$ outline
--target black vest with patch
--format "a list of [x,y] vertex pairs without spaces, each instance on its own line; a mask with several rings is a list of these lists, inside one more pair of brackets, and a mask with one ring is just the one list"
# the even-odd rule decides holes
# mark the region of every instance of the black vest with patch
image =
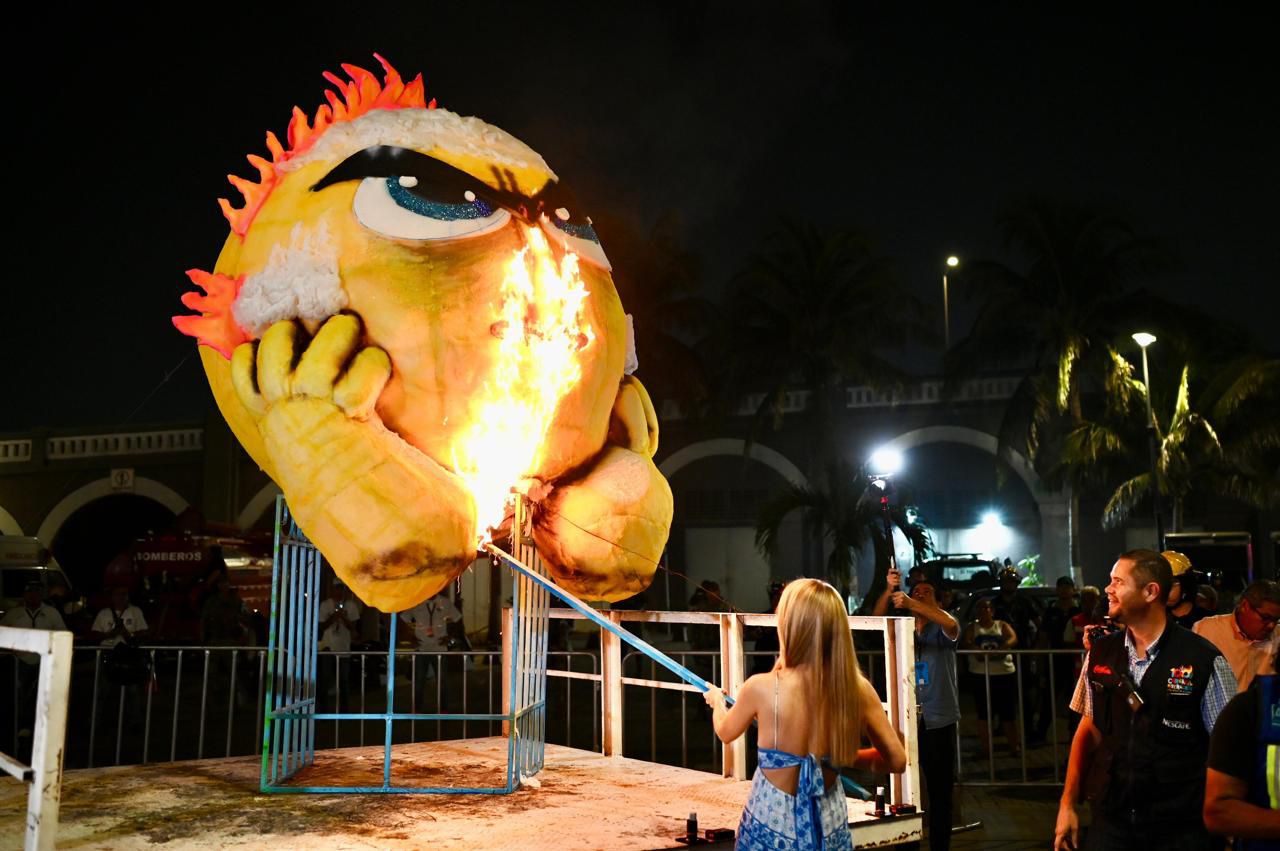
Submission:
[[1130,672],[1124,632],[1103,637],[1091,646],[1088,676],[1093,702],[1093,722],[1103,736],[1089,780],[1090,799],[1112,817],[1131,823],[1168,824],[1201,821],[1209,740],[1202,718],[1201,706],[1219,651],[1207,640],[1170,620],[1157,646],[1157,652],[1137,689],[1144,704],[1135,712],[1131,706],[1123,679]]

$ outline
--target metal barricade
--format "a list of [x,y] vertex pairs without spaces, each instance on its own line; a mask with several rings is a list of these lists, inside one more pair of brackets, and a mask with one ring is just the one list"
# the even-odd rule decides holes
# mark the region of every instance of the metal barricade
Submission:
[[[1060,786],[1077,718],[1067,707],[1079,673],[1077,663],[1082,657],[1081,651],[1073,649],[996,650],[961,650],[957,651],[957,665],[961,686],[961,720],[957,727],[957,776],[966,785],[998,785]],[[990,722],[995,713],[992,698],[992,677],[1013,677],[1013,689],[1000,682],[998,690],[1012,691],[1014,698],[1014,721],[1016,749],[1011,748],[1017,768],[1011,772],[1007,761],[997,756],[995,728]],[[971,712],[967,698],[973,698],[975,711],[978,699],[984,701],[988,711],[986,745],[981,756],[985,758],[985,772],[966,771],[964,740],[972,736],[982,741],[976,711]],[[1015,665],[1013,674],[992,674],[988,665],[982,665],[979,672],[972,671],[966,661],[1011,656]],[[1029,716],[1034,714],[1037,725],[1045,734],[1045,742],[1027,735]],[[1065,735],[1061,726],[1066,721]]]
[[[0,753],[0,770],[29,785],[24,840],[25,851],[50,851],[54,850],[60,810],[64,744],[70,672],[72,637],[69,632],[0,627],[0,648],[35,655],[34,663],[14,657],[14,665],[34,665],[35,670],[20,674],[15,666],[15,685],[26,676],[34,677],[34,694],[25,695],[33,698],[30,763],[23,762],[15,747],[15,754]],[[15,689],[14,713],[25,710]]]

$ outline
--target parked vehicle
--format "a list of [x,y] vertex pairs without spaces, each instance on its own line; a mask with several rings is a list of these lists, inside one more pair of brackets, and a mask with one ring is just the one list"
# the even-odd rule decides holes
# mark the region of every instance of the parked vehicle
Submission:
[[999,561],[983,559],[980,555],[971,553],[956,553],[954,554],[941,554],[934,558],[919,564],[932,580],[953,589],[962,590],[995,588],[998,584],[996,578],[1001,567]]
[[151,628],[151,640],[178,643],[198,642],[200,635],[200,616],[203,603],[215,591],[219,580],[225,574],[250,613],[265,617],[269,610],[272,557],[271,535],[242,535],[215,528],[207,528],[202,531],[146,535],[137,539],[105,566],[102,596],[91,601],[95,611],[109,602],[109,589],[120,586],[128,588],[133,602],[142,608]]
[[59,609],[72,602],[72,585],[50,550],[35,537],[15,536],[0,536],[0,615],[12,607],[21,604],[26,586],[30,581],[38,581],[42,583],[46,600],[54,601]]

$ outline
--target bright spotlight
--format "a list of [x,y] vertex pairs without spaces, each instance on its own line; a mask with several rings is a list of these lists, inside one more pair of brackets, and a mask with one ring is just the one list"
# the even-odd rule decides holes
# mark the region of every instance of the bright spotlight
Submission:
[[959,264],[959,258],[955,256],[949,256],[946,260],[946,265],[951,268],[956,268]]
[[898,450],[888,447],[880,447],[873,452],[868,463],[868,472],[871,476],[880,477],[886,477],[896,475],[903,468],[903,456]]
[[1012,536],[1009,528],[1005,526],[999,513],[994,510],[988,510],[981,516],[981,522],[975,530],[980,549],[992,557],[996,557],[1010,545]]

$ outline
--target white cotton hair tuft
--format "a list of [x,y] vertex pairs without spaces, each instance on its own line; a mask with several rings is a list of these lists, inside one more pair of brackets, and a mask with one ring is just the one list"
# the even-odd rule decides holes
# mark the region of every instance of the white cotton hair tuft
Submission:
[[319,322],[340,312],[349,303],[339,273],[337,248],[329,237],[326,225],[323,221],[310,231],[300,223],[293,227],[288,246],[274,246],[265,267],[259,272],[247,276],[232,308],[235,321],[254,338],[260,337],[272,323],[290,319]]
[[515,168],[535,168],[556,179],[542,157],[525,143],[503,130],[475,117],[463,117],[444,109],[418,109],[376,110],[352,121],[331,126],[307,151],[280,164],[282,170],[291,171],[315,162],[340,162],[359,151],[376,146],[391,146],[426,152],[436,148],[453,153],[472,156],[497,165]]

